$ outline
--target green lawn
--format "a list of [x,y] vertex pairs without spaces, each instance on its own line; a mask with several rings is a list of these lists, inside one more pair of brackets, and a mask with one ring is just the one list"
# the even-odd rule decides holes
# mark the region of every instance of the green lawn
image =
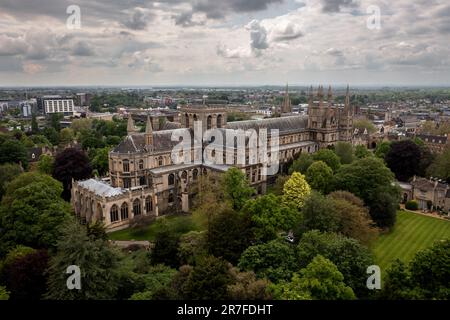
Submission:
[[170,226],[171,230],[175,230],[181,234],[186,233],[193,230],[199,230],[199,228],[194,222],[190,215],[172,215],[168,216],[162,217],[153,222],[149,225],[141,229],[134,229],[130,228],[114,232],[108,234],[109,239],[114,240],[134,240],[139,241],[144,240],[153,241],[157,233],[162,227],[165,224]]
[[378,265],[384,270],[389,266],[392,261],[398,258],[404,262],[409,262],[417,252],[431,246],[434,241],[446,238],[450,238],[450,221],[442,220],[413,213],[404,211],[398,211],[397,222],[393,230],[387,234],[381,235],[374,245],[373,250],[375,254]]

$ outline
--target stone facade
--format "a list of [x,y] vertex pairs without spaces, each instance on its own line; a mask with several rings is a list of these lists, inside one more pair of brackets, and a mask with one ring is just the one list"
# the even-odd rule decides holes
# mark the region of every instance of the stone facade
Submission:
[[[262,174],[262,165],[252,163],[249,158],[249,151],[247,147],[245,164],[237,164],[237,149],[236,145],[231,152],[234,156],[233,164],[205,164],[204,162],[188,164],[174,164],[171,158],[171,151],[180,142],[170,140],[175,129],[167,130],[153,131],[151,117],[147,118],[147,125],[145,133],[136,132],[133,119],[129,116],[128,125],[128,135],[109,155],[109,178],[101,180],[74,181],[72,191],[72,204],[78,217],[88,222],[102,219],[108,229],[126,228],[136,216],[158,216],[174,212],[188,212],[192,201],[194,186],[199,176],[215,172],[224,172],[231,167],[239,167],[259,193],[265,193],[267,184],[274,182],[276,176],[266,176]],[[262,129],[279,129],[279,149],[278,156],[280,167],[279,172],[286,172],[290,163],[301,153],[312,153],[341,141],[352,142],[353,109],[350,105],[349,92],[348,88],[344,108],[334,105],[331,88],[329,89],[326,102],[323,93],[323,87],[320,86],[316,96],[310,88],[308,115],[287,115],[283,117],[227,123],[226,107],[222,106],[204,105],[183,107],[180,111],[180,127],[188,128],[191,134],[194,130],[194,122],[201,121],[203,130],[209,129],[228,130],[228,129],[258,132]],[[205,145],[201,142],[194,142],[190,150],[192,155],[197,152],[203,153]],[[272,138],[268,134],[268,142]]]

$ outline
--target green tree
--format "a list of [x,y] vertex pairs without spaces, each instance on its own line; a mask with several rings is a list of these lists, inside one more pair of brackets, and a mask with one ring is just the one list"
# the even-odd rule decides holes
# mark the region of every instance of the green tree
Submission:
[[181,265],[187,264],[194,265],[198,258],[206,255],[207,251],[206,242],[206,235],[204,231],[201,232],[197,231],[191,231],[181,236],[179,241],[178,252],[178,258]]
[[335,146],[334,152],[336,153],[340,160],[341,164],[350,164],[354,159],[353,151],[353,147],[351,143],[345,142],[337,142]]
[[231,275],[234,280],[232,284],[227,286],[227,293],[228,299],[233,300],[268,300],[272,298],[268,290],[271,282],[266,279],[257,279],[256,275],[252,271],[246,272],[241,272],[236,268],[231,268],[230,271]]
[[54,246],[59,235],[58,227],[70,216],[70,205],[61,199],[62,187],[60,183],[49,176],[34,172],[22,174],[11,182],[8,186],[0,208],[0,222],[2,230],[0,237],[2,243],[20,244],[41,247],[49,247]]
[[43,129],[43,133],[44,135],[53,146],[55,146],[59,145],[60,138],[59,137],[59,132],[52,127],[47,127]]
[[311,192],[311,188],[302,174],[297,172],[294,172],[284,186],[282,200],[285,205],[297,208],[301,208],[304,204],[305,200]]
[[109,156],[110,148],[106,147],[105,148],[97,149],[92,149],[89,153],[91,160],[92,168],[98,172],[101,176],[103,176],[108,173],[109,169]]
[[62,129],[61,130],[59,135],[60,139],[60,141],[59,139],[61,145],[66,146],[73,142],[74,138],[74,132],[72,129],[68,128],[64,128]]
[[287,206],[282,203],[280,197],[270,194],[267,195],[262,196],[247,201],[242,211],[249,216],[254,225],[253,230],[253,237],[256,242],[266,242],[275,239],[280,231],[290,231],[300,219],[300,215],[298,210]]
[[[395,209],[399,201],[399,191],[398,187],[394,185],[394,175],[384,164],[382,160],[375,157],[370,157],[357,160],[351,164],[342,166],[335,176],[336,185],[336,189],[349,191],[363,200],[370,209],[370,214],[374,222],[381,228],[392,227],[395,222],[396,213]],[[386,194],[388,196],[383,199]]]
[[295,172],[304,173],[302,174],[306,173],[306,172],[309,167],[314,161],[313,157],[310,154],[306,153],[302,153],[293,163],[289,169],[289,174],[291,174]]
[[0,165],[0,201],[6,191],[7,183],[13,180],[23,172],[23,169],[19,166],[20,165],[7,163],[8,164],[4,164]]
[[28,166],[28,156],[27,151],[24,145],[19,141],[12,139],[8,139],[0,144],[0,164],[11,163],[16,163],[22,165],[26,169]]
[[31,130],[32,134],[37,134],[39,131],[38,123],[37,120],[36,115],[34,112],[32,115],[31,126]]
[[297,236],[306,231],[315,229],[322,231],[329,231],[334,232],[338,230],[339,224],[339,217],[334,206],[334,202],[333,201],[317,192],[312,192],[310,196],[306,200],[301,210],[302,216],[302,220],[300,225],[300,229],[295,232]]
[[223,260],[213,256],[209,256],[201,259],[197,265],[191,271],[184,285],[185,289],[184,296],[185,299],[194,300],[222,300],[227,298],[227,287],[232,284],[233,280],[229,270],[230,268],[229,264]]
[[[50,259],[49,270],[48,291],[46,297],[47,299],[58,300],[92,300],[113,299],[117,293],[119,276],[118,270],[120,258],[119,253],[104,240],[93,239],[88,236],[85,228],[76,221],[70,220],[63,227],[61,231],[62,235],[57,244],[57,253]],[[81,272],[81,290],[67,290],[67,277],[66,270],[69,265],[75,265],[79,267]]]
[[448,267],[450,260],[450,239],[447,239],[435,242],[433,246],[417,253],[411,262],[409,268],[413,284],[417,291],[420,291],[421,295],[427,299],[441,299],[446,300],[450,299],[450,271]]
[[372,156],[372,153],[368,150],[366,146],[362,145],[359,145],[355,147],[355,152],[354,150],[355,157],[359,159],[368,157]]
[[335,173],[338,170],[341,164],[339,158],[336,154],[336,153],[331,150],[327,149],[322,149],[313,155],[314,160],[317,161],[321,161],[325,162]]
[[315,161],[308,169],[305,176],[307,181],[312,188],[324,194],[329,193],[333,188],[334,180],[333,171],[325,162],[321,161]]
[[39,160],[37,166],[39,172],[43,174],[46,174],[51,175],[53,171],[53,168],[54,160],[52,156],[44,154],[42,154],[39,158]]
[[297,246],[297,255],[300,266],[304,267],[310,263],[317,255],[321,255],[330,260],[338,267],[339,271],[343,274],[346,285],[350,286],[358,296],[363,297],[367,296],[368,292],[366,285],[367,275],[366,273],[367,267],[374,264],[374,259],[368,248],[360,244],[357,240],[348,238],[338,234],[313,230],[304,234]]
[[401,261],[397,259],[390,265],[386,272],[386,275],[384,279],[382,289],[377,296],[379,299],[388,300],[410,300],[414,299],[421,298],[419,294],[413,290],[413,286],[410,273],[407,266]]
[[212,220],[208,231],[207,246],[209,253],[217,257],[220,257],[232,263],[236,263],[239,259],[242,253],[251,243],[251,230],[250,219],[245,215],[236,212],[230,209],[226,209],[215,216]]
[[254,271],[259,278],[266,278],[275,283],[284,280],[290,279],[294,271],[298,270],[298,266],[295,249],[292,245],[283,241],[278,239],[259,245],[251,246],[244,251],[240,259],[238,266],[241,270]]
[[375,150],[375,155],[380,158],[385,159],[386,155],[389,153],[391,145],[391,143],[387,141],[384,141],[377,145],[377,146]]
[[316,300],[350,300],[357,299],[352,289],[345,284],[343,275],[331,261],[319,255],[310,262],[306,268],[300,270],[299,274],[294,274],[294,275],[290,283],[284,284],[278,299],[299,299],[310,298]]
[[443,179],[445,179],[448,183],[450,180],[450,147],[446,147],[442,153],[438,155],[431,165],[429,167],[427,170],[427,176],[431,176],[436,177]]
[[157,233],[155,237],[154,246],[151,253],[151,260],[154,265],[160,264],[164,264],[171,267],[179,267],[178,250],[180,235],[175,232],[168,226],[164,225]]
[[245,175],[242,171],[237,168],[230,168],[222,177],[222,182],[225,198],[226,200],[230,202],[233,209],[236,210],[240,210],[244,204],[255,192],[254,188],[251,187]]
[[0,286],[0,300],[9,300],[9,293],[4,286]]

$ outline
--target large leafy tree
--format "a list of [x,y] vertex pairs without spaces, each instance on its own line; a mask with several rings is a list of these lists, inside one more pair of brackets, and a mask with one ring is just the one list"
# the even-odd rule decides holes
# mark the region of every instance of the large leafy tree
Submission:
[[421,148],[417,144],[410,140],[404,140],[402,141],[393,142],[390,149],[385,158],[387,165],[395,175],[398,180],[403,181],[408,181],[410,178],[419,173],[420,169],[421,155],[422,155]]
[[51,175],[53,171],[54,159],[52,156],[44,154],[42,154],[39,158],[39,160],[37,166],[39,172],[45,174]]
[[289,169],[289,174],[292,174],[293,172],[306,173],[306,172],[309,167],[314,161],[313,157],[309,154],[307,153],[302,153],[293,163]]
[[303,269],[299,273],[294,275],[290,283],[284,284],[278,290],[277,298],[291,300],[303,299],[326,300],[352,300],[356,298],[352,289],[344,283],[344,276],[343,276],[334,263],[320,255],[318,255]]
[[438,177],[442,179],[444,179],[448,182],[450,182],[450,147],[446,147],[443,152],[436,157],[427,170],[427,175],[429,176]]
[[367,274],[366,273],[367,267],[374,264],[374,259],[368,248],[360,244],[357,240],[348,238],[335,233],[321,232],[314,230],[304,234],[297,246],[298,261],[300,266],[304,267],[312,261],[317,255],[321,255],[330,260],[337,266],[339,270],[344,276],[345,283],[353,289],[358,296],[363,297],[369,293],[366,287]]
[[268,290],[270,283],[267,279],[257,279],[255,273],[251,271],[247,272],[240,272],[238,268],[234,267],[230,269],[231,276],[234,278],[234,283],[228,286],[227,290],[228,292],[228,298],[232,300],[267,300],[271,298],[271,296]]
[[351,143],[345,142],[340,142],[336,143],[334,151],[338,156],[340,160],[341,164],[350,164],[354,159],[353,151],[353,147]]
[[236,210],[240,210],[244,204],[255,192],[254,188],[251,187],[245,175],[242,171],[237,168],[230,168],[222,177],[222,184],[224,192],[225,199],[230,202],[233,209]]
[[82,180],[91,177],[92,173],[92,168],[89,159],[83,151],[72,148],[67,148],[56,156],[54,164],[53,177],[62,183],[64,188],[63,194],[63,198],[68,201],[70,200],[71,196],[72,179],[77,180]]
[[47,282],[46,272],[49,257],[46,250],[38,250],[19,257],[10,263],[6,264],[2,269],[2,274],[6,279],[5,283],[7,288],[11,293],[10,298],[14,300],[39,300],[46,291],[46,280]]
[[359,240],[362,243],[368,245],[378,236],[378,230],[370,216],[368,210],[364,205],[363,201],[347,191],[336,191],[329,195],[333,202],[333,206],[338,217],[338,231],[345,236]]
[[14,163],[22,165],[22,167],[27,168],[28,164],[28,157],[26,148],[20,141],[13,139],[9,138],[2,142],[0,140],[0,164],[9,163]]
[[369,157],[373,155],[367,148],[367,147],[363,145],[359,145],[355,147],[355,149],[354,153],[355,157],[360,159],[362,158]]
[[238,268],[249,271],[254,271],[259,278],[267,278],[273,282],[277,282],[290,279],[294,271],[298,269],[298,265],[294,246],[281,240],[274,240],[263,244],[252,246],[246,249],[242,255],[238,265]]
[[298,172],[294,172],[284,185],[283,189],[283,193],[282,200],[287,206],[291,206],[297,208],[301,208],[307,198],[311,192],[311,188],[307,182],[305,176]]
[[220,257],[234,264],[238,261],[242,253],[251,243],[252,238],[251,229],[251,221],[248,216],[234,211],[230,209],[226,209],[213,218],[208,231],[207,242],[207,246],[209,253],[217,257]]
[[8,183],[9,182],[13,180],[23,172],[23,170],[19,165],[15,164],[7,163],[8,164],[4,164],[0,165],[0,201],[6,191],[6,187]]
[[253,223],[253,234],[255,242],[266,242],[275,239],[280,231],[290,231],[300,219],[299,211],[294,208],[284,205],[279,197],[272,194],[267,195],[258,197],[258,198],[247,201],[242,211],[247,215],[248,215]]
[[191,300],[219,300],[226,299],[228,286],[233,283],[233,279],[230,273],[230,265],[225,261],[219,258],[212,256],[207,256],[202,259],[192,270],[186,280],[184,287],[184,298]]
[[154,246],[151,253],[151,260],[153,264],[164,264],[171,267],[179,267],[178,250],[180,235],[172,230],[169,226],[165,225],[157,232],[155,237]]
[[[75,221],[71,220],[64,225],[62,229],[62,236],[58,242],[56,254],[50,260],[47,298],[57,300],[90,300],[113,299],[117,293],[119,278],[119,264],[120,254],[106,241],[87,236],[86,228]],[[67,267],[71,265],[75,265],[79,267],[81,272],[81,290],[68,290],[66,283],[68,276],[66,273]]]
[[391,145],[391,143],[387,141],[382,141],[384,142],[379,143],[376,148],[375,151],[375,155],[380,158],[385,159],[386,155],[389,153]]
[[89,157],[91,160],[92,168],[97,171],[100,176],[103,176],[108,173],[109,167],[109,156],[110,148],[106,147],[105,148],[97,149],[93,149],[89,150]]
[[315,161],[308,169],[305,176],[307,181],[312,188],[324,194],[326,194],[333,189],[334,181],[333,171],[325,162],[321,161]]
[[8,186],[0,208],[0,223],[2,230],[0,238],[3,245],[8,244],[14,245],[19,244],[41,247],[50,247],[54,246],[59,235],[58,227],[70,216],[70,205],[61,199],[62,187],[59,182],[47,175],[34,172],[22,174],[11,182]]
[[[370,157],[357,160],[351,164],[342,166],[335,176],[336,184],[336,189],[349,191],[363,200],[370,208],[369,212],[373,220],[380,228],[389,228],[394,225],[396,213],[395,209],[399,200],[399,190],[394,184],[394,175],[384,164],[382,160],[375,157]],[[390,197],[383,197],[388,194]]]
[[313,155],[314,160],[317,161],[321,161],[325,162],[335,173],[338,170],[341,165],[339,158],[336,154],[336,153],[329,149],[322,149]]
[[306,200],[301,210],[302,216],[302,220],[295,233],[298,236],[304,232],[310,230],[330,231],[333,232],[338,231],[339,225],[339,217],[334,206],[333,201],[317,192],[313,192]]
[[450,273],[448,267],[450,260],[450,239],[445,239],[434,243],[432,247],[421,251],[416,254],[413,259],[408,265],[398,260],[391,265],[387,272],[382,290],[379,297],[383,299],[391,299],[395,300],[406,299],[431,299],[448,300],[450,297]]

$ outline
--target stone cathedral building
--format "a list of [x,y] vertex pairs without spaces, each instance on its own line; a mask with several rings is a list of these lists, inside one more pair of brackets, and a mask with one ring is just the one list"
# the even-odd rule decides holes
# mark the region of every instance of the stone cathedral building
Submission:
[[[266,176],[261,173],[261,164],[250,164],[247,156],[245,164],[219,165],[201,163],[183,164],[173,164],[171,157],[172,150],[178,142],[172,140],[172,134],[176,129],[157,131],[152,131],[152,124],[149,117],[145,133],[137,133],[131,115],[128,119],[128,136],[109,153],[109,177],[102,179],[90,179],[83,181],[74,181],[72,189],[72,202],[76,215],[83,221],[91,222],[102,219],[108,229],[113,230],[128,227],[134,218],[140,216],[158,216],[179,211],[188,212],[193,198],[193,185],[201,175],[206,175],[212,172],[224,172],[233,165],[243,171],[258,193],[264,193],[267,185],[274,182],[277,176]],[[324,88],[320,85],[316,93],[310,88],[308,115],[298,115],[290,113],[291,109],[289,95],[286,94],[282,107],[282,117],[234,122],[227,122],[227,111],[224,106],[204,105],[183,107],[180,111],[179,122],[174,127],[188,128],[192,133],[195,121],[201,121],[203,129],[216,129],[225,130],[229,129],[256,130],[256,132],[263,128],[279,130],[279,156],[280,172],[287,172],[288,166],[300,153],[313,153],[322,148],[334,145],[338,141],[352,142],[353,115],[354,111],[350,103],[350,95],[348,87],[344,106],[334,105],[331,87],[324,94]],[[200,144],[200,148],[204,148],[204,144]],[[237,153],[237,147],[232,151]]]

